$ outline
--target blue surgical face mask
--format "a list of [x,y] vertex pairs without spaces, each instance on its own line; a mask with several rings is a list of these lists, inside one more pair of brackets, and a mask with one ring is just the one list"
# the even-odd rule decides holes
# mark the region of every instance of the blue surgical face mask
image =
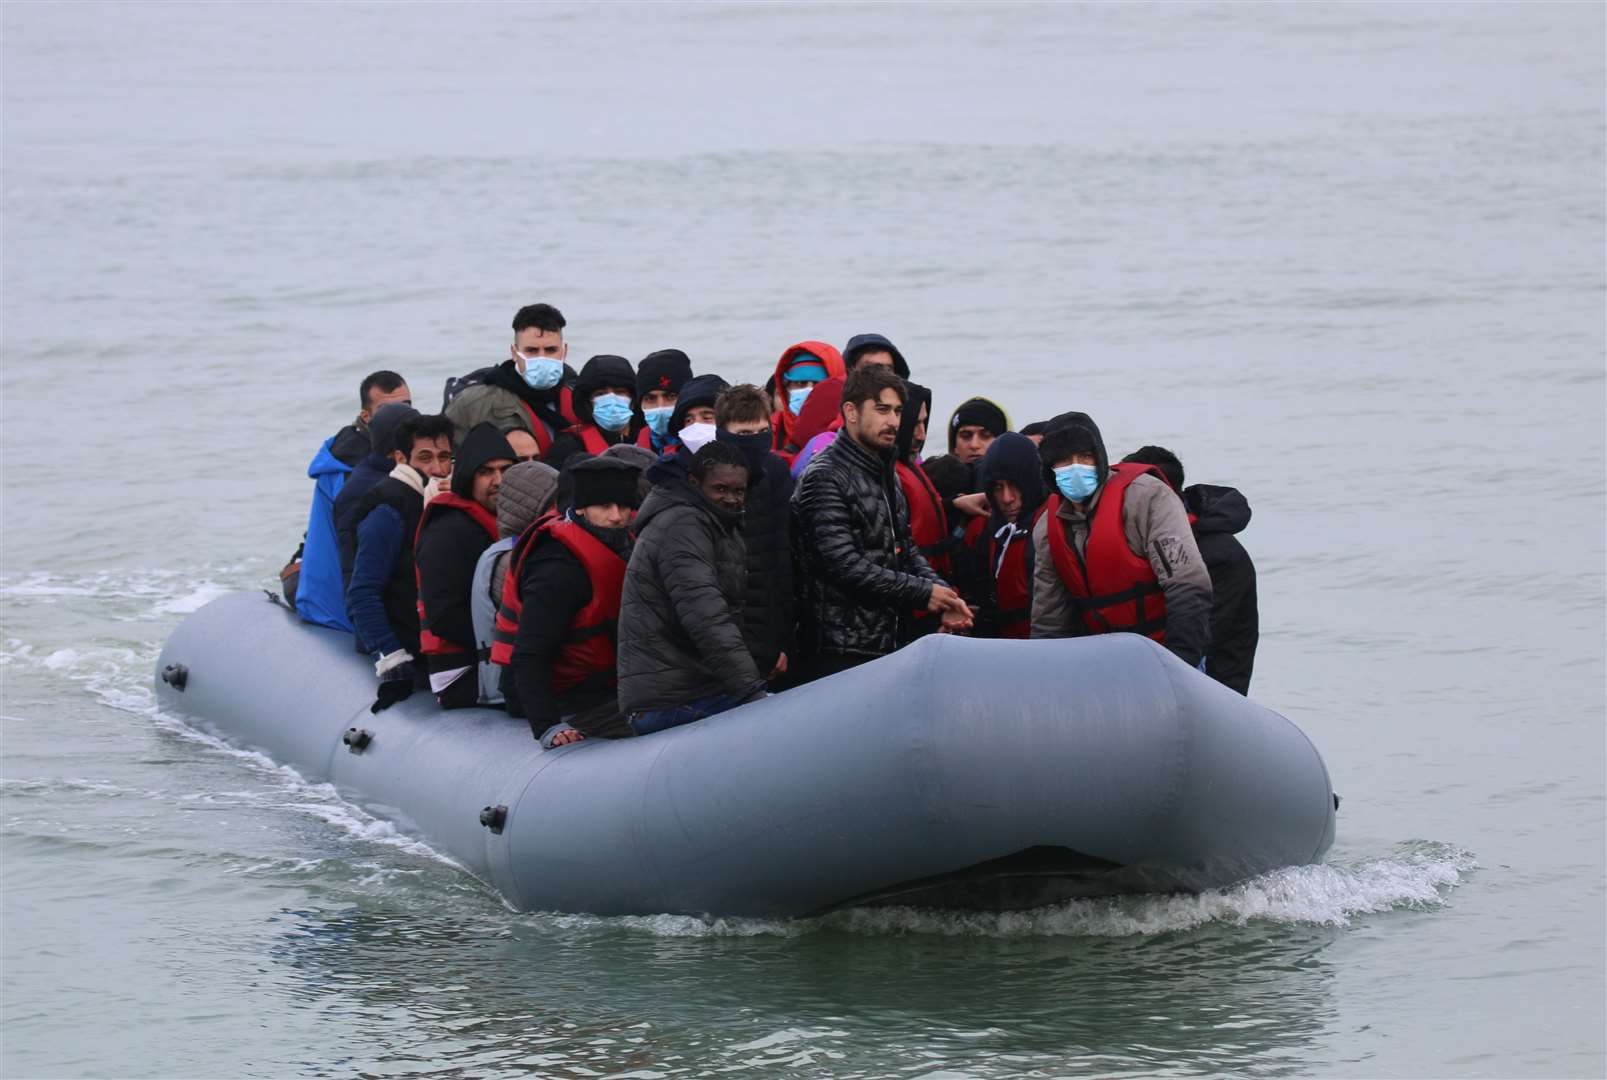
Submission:
[[525,358],[525,367],[522,374],[527,385],[536,390],[548,390],[558,385],[563,375],[563,363],[555,359],[543,357]]
[[645,409],[643,413],[646,423],[655,435],[662,439],[667,434],[667,426],[674,411],[673,405],[657,408]]
[[1083,502],[1093,494],[1098,487],[1096,466],[1081,464],[1071,464],[1053,469],[1057,488],[1063,497],[1074,502]]
[[811,383],[788,391],[788,397],[789,409],[795,416],[799,414],[803,406],[815,385]]
[[618,394],[605,394],[594,399],[592,403],[592,416],[598,427],[611,432],[621,431],[629,422],[632,414],[631,398]]

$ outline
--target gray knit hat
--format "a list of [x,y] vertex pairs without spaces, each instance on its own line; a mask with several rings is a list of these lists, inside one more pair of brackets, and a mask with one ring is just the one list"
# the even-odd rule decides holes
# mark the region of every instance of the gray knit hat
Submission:
[[558,487],[558,472],[548,465],[537,461],[518,462],[506,470],[503,475],[498,503],[497,523],[500,537],[519,536],[533,522],[552,506]]

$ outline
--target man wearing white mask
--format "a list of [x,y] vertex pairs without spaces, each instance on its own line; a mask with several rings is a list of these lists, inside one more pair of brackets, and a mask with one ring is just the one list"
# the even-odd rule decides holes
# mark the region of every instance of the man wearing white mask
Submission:
[[669,442],[684,447],[688,457],[716,438],[716,400],[729,385],[720,375],[706,374],[689,379],[682,387],[668,424],[667,435]]
[[530,432],[544,461],[559,434],[578,422],[571,396],[576,375],[566,363],[568,345],[564,338],[565,318],[553,305],[538,303],[520,308],[512,322],[514,335],[509,358],[497,366],[478,369],[470,374],[447,380],[443,413],[452,420],[460,438],[480,423],[490,423],[503,431],[514,428]]
[[635,369],[624,357],[613,355],[598,355],[587,361],[574,385],[573,402],[577,422],[556,438],[541,458],[544,462],[561,471],[569,458],[581,450],[596,457],[620,442],[647,443],[646,429],[636,404],[637,385]]

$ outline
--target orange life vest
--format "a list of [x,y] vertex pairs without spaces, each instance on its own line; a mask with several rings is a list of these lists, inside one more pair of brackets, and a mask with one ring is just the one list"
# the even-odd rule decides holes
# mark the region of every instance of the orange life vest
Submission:
[[1079,555],[1067,534],[1067,524],[1056,516],[1062,500],[1056,493],[1045,502],[1049,548],[1059,577],[1071,596],[1090,634],[1122,631],[1143,634],[1159,642],[1165,642],[1166,610],[1164,596],[1149,560],[1133,553],[1126,540],[1123,511],[1126,491],[1136,477],[1147,473],[1165,481],[1164,475],[1155,466],[1124,463],[1112,465],[1090,523],[1084,552]]

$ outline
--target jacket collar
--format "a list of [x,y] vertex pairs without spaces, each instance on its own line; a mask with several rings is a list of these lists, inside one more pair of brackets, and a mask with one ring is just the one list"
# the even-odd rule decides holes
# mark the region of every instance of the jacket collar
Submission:
[[840,431],[838,438],[833,441],[829,449],[852,465],[880,479],[890,472],[892,468],[891,458],[866,450],[852,435]]

